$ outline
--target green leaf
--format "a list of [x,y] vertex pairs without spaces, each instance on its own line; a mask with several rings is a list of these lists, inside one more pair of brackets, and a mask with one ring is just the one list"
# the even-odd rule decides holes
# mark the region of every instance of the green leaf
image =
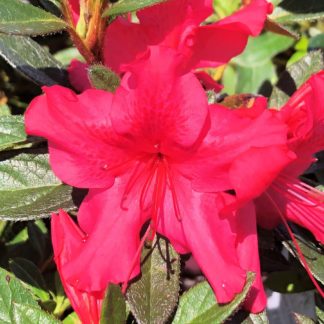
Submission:
[[276,8],[270,18],[282,23],[292,23],[300,21],[309,20],[319,19],[324,17],[324,2],[316,0],[282,0]]
[[41,262],[44,260],[46,252],[46,248],[48,247],[48,241],[47,230],[45,226],[46,232],[42,231],[38,223],[36,222],[41,222],[41,220],[39,220],[34,223],[33,222],[29,222],[27,226],[28,234],[31,245],[37,253]]
[[18,278],[28,285],[27,286],[33,293],[36,296],[42,301],[46,301],[50,298],[49,294],[46,290],[46,285],[44,279],[41,274],[37,267],[30,261],[26,259],[22,258],[17,258],[10,260],[9,264],[11,270],[15,275]]
[[26,4],[18,0],[0,0],[0,32],[2,33],[20,35],[32,35],[30,36],[42,35],[56,32],[66,28],[67,24],[61,19],[41,9],[29,4]]
[[23,142],[28,138],[25,132],[25,128],[23,116],[15,116],[9,115],[7,116],[0,116],[0,151],[5,149],[12,148],[14,144]]
[[182,295],[180,299],[179,306],[172,324],[180,324],[184,323],[189,324],[205,324],[222,323],[234,313],[245,299],[246,298],[255,277],[254,273],[248,273],[247,282],[242,292],[235,297],[231,303],[222,305],[218,305],[213,291],[207,281],[198,284]]
[[292,39],[285,36],[274,34],[268,32],[256,38],[251,38],[244,52],[239,56],[231,61],[231,65],[235,68],[237,75],[236,87],[233,92],[232,85],[227,83],[232,81],[225,79],[223,81],[226,89],[232,89],[233,93],[257,93],[265,81],[271,82],[276,79],[275,67],[271,60],[274,56],[290,47],[294,42]]
[[115,3],[110,7],[105,10],[103,14],[104,17],[110,16],[114,16],[123,14],[141,9],[160,3],[167,0],[135,0],[137,1],[131,0],[119,0],[119,1]]
[[124,324],[126,320],[126,304],[124,296],[122,293],[119,285],[110,284],[106,292],[105,298],[103,302],[100,320],[100,324]]
[[89,67],[88,71],[88,75],[91,83],[94,88],[108,91],[113,92],[117,89],[120,84],[120,77],[116,74],[110,69],[102,65],[97,64],[99,65],[93,65]]
[[244,324],[268,324],[269,322],[266,312],[265,311],[257,314],[249,314],[247,318],[241,323]]
[[60,208],[70,210],[75,208],[71,195],[72,191],[71,187],[62,184],[53,174],[48,163],[48,154],[42,154],[38,155],[34,154],[20,154],[8,160],[0,161],[0,219],[7,220],[27,220],[48,217],[52,212],[56,212]]
[[33,298],[32,294],[24,286],[14,275],[1,268],[0,269],[0,321],[4,324],[19,324],[23,323],[26,324],[31,323],[58,324],[60,322],[41,310],[38,304]]
[[154,241],[152,249],[144,248],[142,255],[142,274],[140,279],[130,285],[126,295],[129,306],[133,314],[139,323],[146,324],[157,324],[166,322],[169,317],[172,313],[177,303],[179,294],[180,257],[166,240],[162,238],[159,238]]
[[0,34],[0,54],[12,67],[37,84],[50,86],[55,84],[68,85],[67,76],[66,72],[58,61],[55,60],[48,50],[41,46],[30,38],[21,36]]
[[13,320],[10,324],[23,324],[21,323],[28,324],[40,323],[43,324],[57,324],[62,323],[56,319],[49,314],[37,307],[28,306],[24,304],[17,304],[13,301],[14,307],[13,305],[14,313]]
[[310,53],[306,56],[296,63],[287,68],[287,69],[280,78],[279,82],[274,88],[269,101],[269,106],[279,108],[285,104],[293,93],[305,82],[306,82],[311,75],[320,71],[324,68],[323,57],[321,51],[315,51]]
[[[311,271],[315,278],[324,284],[324,257],[323,253],[320,248],[315,246],[309,239],[307,243],[303,240],[301,240],[296,234],[296,239],[304,256]],[[292,241],[285,241],[284,244],[288,251],[299,260],[298,255]]]
[[315,324],[315,321],[312,319],[304,315],[297,313],[293,313],[293,314],[295,321],[296,324]]

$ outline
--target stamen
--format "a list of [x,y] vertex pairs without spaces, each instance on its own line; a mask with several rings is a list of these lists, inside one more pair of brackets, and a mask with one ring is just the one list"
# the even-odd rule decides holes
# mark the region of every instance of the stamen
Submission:
[[167,165],[167,161],[164,162],[167,170],[167,174],[169,182],[169,187],[172,195],[174,211],[176,217],[178,221],[182,221],[182,218],[180,214],[180,210],[178,201],[176,193],[175,187],[168,164]]
[[300,259],[306,271],[314,285],[322,297],[324,298],[324,293],[311,272],[311,271],[303,254],[295,237],[291,229],[290,228],[288,223],[281,211],[281,210],[276,203],[272,198],[266,191],[265,194],[278,212],[292,240],[297,252]]

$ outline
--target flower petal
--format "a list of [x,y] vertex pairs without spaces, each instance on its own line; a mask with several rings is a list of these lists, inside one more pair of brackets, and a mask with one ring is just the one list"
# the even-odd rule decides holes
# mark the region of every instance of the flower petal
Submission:
[[76,187],[94,188],[111,186],[114,180],[114,175],[108,171],[110,165],[125,161],[125,152],[115,145],[117,138],[111,127],[109,114],[111,109],[112,94],[104,91],[91,89],[78,96],[68,89],[58,86],[48,88],[44,87],[45,95],[35,98],[30,105],[25,115],[26,129],[27,133],[47,138],[49,142],[50,160],[51,165],[56,175],[65,182]]
[[244,303],[244,308],[253,313],[258,313],[264,310],[267,304],[267,300],[262,281],[258,248],[258,242],[255,210],[252,202],[239,209],[236,214],[237,226],[237,253],[241,267],[246,270],[254,272],[256,276],[255,280]]
[[181,76],[181,57],[171,49],[160,47],[151,47],[147,57],[131,67],[131,72],[125,75],[121,87],[117,90],[114,101],[114,107],[112,111],[112,121],[115,130],[120,134],[136,140],[140,149],[149,152],[156,152],[158,146],[161,153],[170,153],[171,149],[188,148],[193,146],[205,130],[208,113],[208,105],[205,93],[196,77],[190,73]]
[[74,256],[75,249],[80,245],[84,235],[66,212],[60,211],[59,215],[53,214],[51,222],[51,233],[54,252],[54,257],[61,279],[65,291],[70,301],[73,308],[76,312],[83,323],[88,324],[97,324],[99,320],[100,316],[102,301],[104,297],[104,290],[97,292],[88,293],[76,289],[66,281],[65,273],[62,269]]
[[[207,67],[223,65],[243,51],[247,43],[249,36],[256,36],[262,31],[267,14],[271,12],[272,5],[265,0],[252,0],[251,3],[232,15],[221,20],[213,24],[200,27],[195,31],[192,51],[192,56],[190,66],[195,67]],[[217,44],[214,46],[210,46],[210,44]]]
[[[229,302],[234,298],[237,293],[241,292],[245,283],[246,273],[239,265],[235,246],[236,236],[232,228],[231,219],[226,217],[221,218],[218,214],[218,196],[214,194],[202,194],[192,190],[190,181],[184,178],[177,176],[175,186],[181,218],[181,223],[174,215],[173,220],[174,225],[169,221],[168,227],[165,227],[165,234],[168,238],[170,232],[171,242],[174,232],[174,226],[178,227],[180,222],[182,226],[185,237],[183,244],[190,251],[214,290],[218,303],[224,303]],[[173,208],[167,210],[172,213]]]
[[[67,281],[77,289],[88,291],[99,291],[105,288],[108,283],[118,283],[126,281],[139,274],[140,270],[140,259],[134,259],[140,244],[140,231],[144,223],[147,219],[145,212],[139,210],[139,204],[137,199],[131,199],[127,208],[122,206],[123,196],[125,192],[126,181],[117,178],[113,187],[108,190],[102,190],[96,189],[90,191],[80,208],[78,218],[81,227],[87,234],[87,238],[74,253],[74,258],[70,262],[65,265],[64,269]],[[129,272],[133,270],[129,279]],[[135,262],[134,270],[132,265]]]

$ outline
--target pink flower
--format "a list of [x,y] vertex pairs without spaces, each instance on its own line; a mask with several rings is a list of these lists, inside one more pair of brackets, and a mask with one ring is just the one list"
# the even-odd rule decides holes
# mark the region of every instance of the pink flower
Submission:
[[[324,72],[321,72],[311,77],[292,97],[284,107],[278,113],[279,117],[288,125],[288,143],[289,149],[295,153],[296,157],[279,175],[265,193],[255,201],[258,213],[258,222],[263,226],[267,228],[272,228],[279,224],[282,220],[282,214],[288,220],[292,221],[310,230],[315,236],[318,241],[324,243],[324,194],[299,179],[299,176],[303,174],[310,166],[315,161],[314,154],[324,149],[324,105],[322,97],[324,89]],[[269,207],[264,208],[265,204]]]
[[[121,86],[114,95],[103,91],[90,89],[78,96],[68,89],[57,86],[44,88],[45,94],[32,102],[26,114],[26,129],[29,134],[35,134],[48,138],[51,165],[55,173],[65,182],[74,186],[90,188],[89,193],[81,205],[78,216],[79,226],[86,235],[71,251],[71,259],[62,266],[65,280],[77,290],[91,292],[100,292],[110,283],[126,283],[140,273],[139,256],[144,240],[156,232],[166,236],[179,253],[191,252],[214,289],[218,301],[222,303],[231,301],[243,288],[246,275],[245,267],[240,267],[237,254],[236,219],[232,217],[219,217],[218,212],[221,191],[233,189],[231,170],[234,161],[239,166],[242,155],[244,167],[249,168],[249,153],[258,150],[269,160],[275,150],[277,159],[270,166],[276,175],[289,160],[285,147],[286,129],[283,124],[268,111],[253,119],[217,105],[208,106],[204,91],[193,73],[183,73],[181,69],[181,57],[173,51],[164,47],[152,47],[145,58],[132,65],[131,71],[125,74]],[[149,221],[149,226],[141,240],[140,232],[144,224]],[[56,228],[55,233],[66,233],[66,224]],[[262,182],[256,176],[259,188]]]
[[242,52],[246,45],[249,36],[256,36],[261,32],[267,15],[272,9],[272,5],[265,0],[253,0],[250,4],[234,14],[213,24],[201,26],[202,22],[213,13],[212,0],[170,0],[142,10],[137,13],[139,23],[133,23],[122,17],[117,18],[108,28],[105,35],[104,48],[104,63],[117,72],[123,71],[126,64],[133,62],[142,55],[149,46],[160,45],[175,49],[185,57],[185,63],[188,69],[195,69],[199,67],[214,67],[226,63],[232,58]]
[[[52,224],[51,228],[52,234],[52,241],[54,252],[54,257],[62,282],[65,291],[70,301],[72,306],[78,315],[83,324],[95,324],[99,323],[102,302],[104,295],[104,291],[94,292],[85,292],[77,289],[67,282],[64,272],[64,266],[71,258],[75,249],[79,244],[80,240],[84,239],[84,234],[64,211],[61,210],[58,215],[53,214],[52,219]],[[62,230],[64,227],[64,233]]]

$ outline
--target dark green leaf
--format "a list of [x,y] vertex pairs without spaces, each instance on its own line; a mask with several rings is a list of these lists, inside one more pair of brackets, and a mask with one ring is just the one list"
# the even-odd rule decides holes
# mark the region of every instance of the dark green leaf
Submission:
[[68,85],[66,72],[60,63],[54,59],[46,49],[28,37],[0,34],[0,55],[14,68],[31,80],[40,85],[45,85],[50,86],[55,84]]
[[311,20],[318,19],[324,17],[324,2],[317,0],[284,0],[281,1],[272,15],[271,18],[281,23],[293,23],[298,21]]
[[[315,278],[324,284],[324,256],[322,251],[320,247],[315,246],[311,241],[305,242],[304,239],[302,241],[297,235],[296,237],[297,241],[311,271]],[[284,245],[292,255],[299,259],[298,255],[292,241],[288,241],[284,243]]]
[[321,51],[315,51],[310,53],[306,56],[296,63],[292,64],[283,74],[280,78],[278,84],[274,88],[270,98],[269,105],[271,107],[279,108],[284,105],[292,94],[313,74],[322,70],[324,67],[323,57]]
[[29,35],[33,36],[38,35],[42,35],[59,31],[67,27],[67,24],[61,19],[41,9],[29,4],[25,4],[18,0],[0,0],[0,33],[23,35]]
[[11,259],[10,263],[10,268],[17,278],[18,278],[28,285],[28,288],[32,291],[34,295],[41,299],[43,301],[49,300],[49,294],[46,290],[46,285],[44,279],[41,274],[37,267],[30,261],[26,259],[20,258],[16,258],[12,260]]
[[206,281],[198,284],[182,295],[174,320],[171,324],[180,324],[184,323],[189,324],[205,324],[222,323],[234,313],[245,299],[256,276],[252,273],[248,273],[247,282],[242,292],[235,297],[231,303],[221,305],[217,305],[214,293],[210,286]]
[[161,237],[154,241],[152,250],[147,248],[143,248],[142,259],[142,274],[140,279],[130,285],[126,295],[131,311],[139,323],[146,324],[144,323],[155,324],[164,323],[172,313],[178,301],[179,289],[180,257],[166,240]]
[[89,78],[94,88],[108,91],[113,92],[117,89],[120,83],[120,77],[111,70],[108,68],[102,65],[91,65],[88,71]]
[[164,0],[135,0],[137,1],[131,0],[120,0],[114,4],[110,7],[106,9],[103,15],[104,16],[115,16],[134,11],[150,6],[154,5],[161,2],[166,1]]
[[48,155],[44,154],[39,155],[31,154],[20,154],[8,160],[0,161],[0,219],[9,220],[23,220],[34,219],[44,217],[48,217],[51,213],[57,211],[60,207],[69,210],[75,208],[71,195],[72,188],[61,183],[53,174],[48,163]]
[[[37,223],[29,222],[27,226],[29,239],[32,246],[37,253],[40,261],[43,261],[45,257],[48,240],[47,242],[47,233],[42,231]],[[41,220],[36,221],[41,223]]]
[[11,148],[17,143],[23,142],[26,140],[27,136],[25,132],[25,129],[23,116],[15,116],[9,115],[7,116],[0,116],[0,151],[6,149]]
[[100,324],[124,324],[126,320],[126,304],[124,296],[121,291],[120,286],[112,284],[110,284],[106,292],[105,298],[103,302],[100,320]]
[[16,277],[12,274],[3,269],[0,268],[0,322],[4,324],[19,324],[23,323],[30,324],[34,323],[57,324],[60,322],[55,319],[40,309],[38,303],[34,300],[32,295]]
[[295,321],[296,324],[315,324],[315,321],[308,317],[304,315],[296,313],[293,313],[293,314]]

